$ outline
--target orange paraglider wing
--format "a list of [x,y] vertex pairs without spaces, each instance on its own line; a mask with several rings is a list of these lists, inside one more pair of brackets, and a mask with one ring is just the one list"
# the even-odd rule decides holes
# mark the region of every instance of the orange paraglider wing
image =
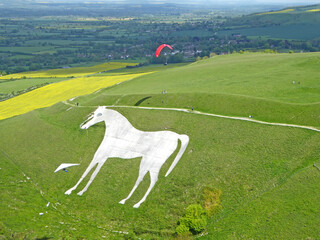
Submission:
[[156,51],[156,57],[159,57],[160,53],[164,47],[167,47],[171,49],[172,50],[173,49],[170,45],[166,44],[163,44],[159,46]]

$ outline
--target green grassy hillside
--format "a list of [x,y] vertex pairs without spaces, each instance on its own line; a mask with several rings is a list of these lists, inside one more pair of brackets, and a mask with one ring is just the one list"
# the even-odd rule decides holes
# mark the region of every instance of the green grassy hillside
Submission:
[[[292,123],[319,126],[319,89],[317,83],[320,74],[316,66],[320,53],[309,54],[277,55],[254,54],[222,56],[178,68],[168,69],[79,98],[80,107],[73,108],[63,103],[0,121],[0,180],[1,184],[0,199],[0,234],[14,238],[95,239],[123,239],[127,234],[120,234],[115,231],[134,231],[140,239],[174,239],[175,226],[189,204],[201,203],[202,187],[213,186],[222,190],[222,210],[210,220],[204,235],[199,239],[317,239],[320,234],[319,226],[320,171],[312,165],[320,165],[320,134],[314,131],[278,126],[268,126],[260,124],[173,111],[121,108],[113,107],[126,116],[131,123],[140,130],[157,131],[166,129],[190,136],[190,143],[180,162],[168,177],[163,177],[174,157],[173,155],[162,168],[158,181],[145,203],[138,209],[131,208],[144,194],[149,184],[149,176],[147,176],[132,197],[124,206],[117,203],[131,191],[137,177],[140,159],[109,159],[105,164],[86,193],[80,197],[74,193],[70,196],[64,195],[65,191],[74,185],[90,162],[104,134],[104,127],[101,123],[83,131],[78,126],[97,105],[129,105],[196,108],[203,111],[228,115],[246,116],[253,111],[263,120],[288,122],[292,113],[296,117],[291,119]],[[52,173],[63,162],[81,163],[79,167],[70,168],[69,172]],[[85,184],[85,180],[76,190],[81,191]],[[293,80],[301,84],[292,84]],[[167,94],[160,93],[167,89]]]
[[[127,83],[107,91],[108,93],[119,94],[161,93],[162,90],[166,89],[168,93],[218,93],[222,94],[250,96],[256,98],[272,100],[281,102],[294,103],[316,103],[320,99],[318,86],[320,53],[291,54],[271,54],[249,53],[214,57],[204,61],[199,61],[182,68],[176,68],[143,77],[136,81]],[[297,84],[291,84],[294,80]]]
[[[175,68],[138,78],[134,81],[125,83],[118,86],[104,90],[102,94],[90,96],[78,99],[80,103],[92,105],[106,104],[111,105],[117,102],[118,105],[135,105],[146,106],[194,108],[201,111],[227,115],[247,117],[252,114],[256,119],[274,122],[280,122],[305,125],[320,126],[320,89],[318,81],[320,74],[318,67],[320,60],[320,53],[290,54],[253,54],[235,54],[224,56],[219,56],[203,61],[197,62],[181,68]],[[146,97],[151,97],[140,103],[138,101]],[[167,94],[161,94],[162,90],[167,90]]]

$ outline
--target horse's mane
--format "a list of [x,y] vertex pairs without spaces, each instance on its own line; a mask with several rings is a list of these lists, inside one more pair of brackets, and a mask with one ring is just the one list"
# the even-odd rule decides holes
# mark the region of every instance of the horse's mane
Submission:
[[111,123],[116,122],[118,125],[120,121],[121,123],[121,125],[129,125],[133,127],[132,125],[127,118],[117,111],[109,108],[105,107],[104,111],[106,112],[106,117],[109,124],[113,124]]

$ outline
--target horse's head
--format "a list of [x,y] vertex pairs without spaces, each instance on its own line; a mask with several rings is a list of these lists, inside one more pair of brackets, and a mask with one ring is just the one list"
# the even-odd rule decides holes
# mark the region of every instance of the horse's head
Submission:
[[80,127],[82,129],[87,129],[93,125],[100,122],[104,120],[103,117],[103,113],[105,109],[106,108],[102,106],[102,107],[99,106],[94,112],[88,115],[88,119],[81,124]]

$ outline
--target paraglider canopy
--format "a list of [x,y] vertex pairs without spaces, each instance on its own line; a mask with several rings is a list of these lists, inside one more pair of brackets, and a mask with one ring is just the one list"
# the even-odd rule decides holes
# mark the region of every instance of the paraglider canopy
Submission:
[[64,163],[60,165],[54,172],[54,173],[58,172],[58,171],[63,169],[63,170],[67,172],[65,169],[72,166],[81,165],[79,164],[72,164],[68,163]]
[[166,44],[163,44],[159,46],[156,51],[156,57],[158,58],[160,54],[160,53],[164,47],[167,47],[171,49],[172,50],[173,49],[170,45]]

